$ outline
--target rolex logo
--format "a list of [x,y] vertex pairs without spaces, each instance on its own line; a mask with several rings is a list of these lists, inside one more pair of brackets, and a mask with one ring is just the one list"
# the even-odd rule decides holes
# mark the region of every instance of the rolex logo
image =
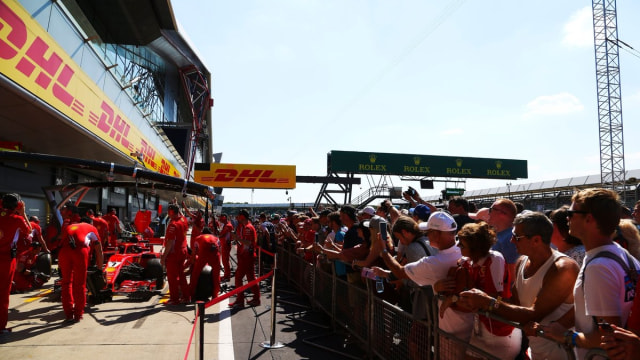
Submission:
[[413,161],[416,166],[420,164],[421,158],[419,156],[415,156],[414,158],[413,156]]
[[495,162],[496,166],[497,169],[501,169],[502,165],[502,161],[498,160]]
[[456,165],[459,167],[461,167],[463,162],[463,160],[461,159],[456,159]]
[[371,163],[375,163],[377,159],[377,155],[375,154],[370,154],[369,157],[369,159]]

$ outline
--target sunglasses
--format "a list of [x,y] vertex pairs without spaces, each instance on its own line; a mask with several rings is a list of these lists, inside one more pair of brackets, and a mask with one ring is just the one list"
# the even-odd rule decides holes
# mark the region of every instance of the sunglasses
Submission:
[[521,238],[526,238],[530,236],[524,235],[519,236],[514,232],[512,232],[512,238],[513,238],[518,242],[519,242]]
[[505,214],[507,214],[507,212],[498,208],[492,207],[491,208],[490,206],[489,211],[490,214],[495,211]]
[[586,214],[590,213],[588,211],[576,210],[567,210],[567,216],[568,218],[572,218],[574,214]]

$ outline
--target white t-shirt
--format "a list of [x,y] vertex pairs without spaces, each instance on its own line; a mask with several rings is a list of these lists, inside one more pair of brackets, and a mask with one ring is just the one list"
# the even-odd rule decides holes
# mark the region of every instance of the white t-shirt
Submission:
[[[625,273],[621,266],[614,260],[603,257],[599,257],[589,262],[598,252],[608,251],[621,258],[627,264],[624,249],[615,243],[592,249],[586,252],[586,256],[574,287],[575,317],[575,327],[578,332],[590,333],[595,330],[593,317],[614,316],[620,317],[623,326],[625,325],[634,301],[625,302]],[[578,358],[585,358],[588,349],[576,347]],[[636,269],[640,269],[640,263],[631,256],[629,257],[635,263]]]
[[[457,266],[457,262],[462,256],[459,248],[455,245],[450,248],[439,251],[436,255],[425,257],[415,262],[406,264],[404,268],[407,275],[410,279],[420,286],[434,285],[439,280],[447,277],[449,269]],[[439,325],[440,329],[452,334],[466,341],[470,338],[473,324],[473,314],[460,312],[452,309],[448,309],[440,320]]]

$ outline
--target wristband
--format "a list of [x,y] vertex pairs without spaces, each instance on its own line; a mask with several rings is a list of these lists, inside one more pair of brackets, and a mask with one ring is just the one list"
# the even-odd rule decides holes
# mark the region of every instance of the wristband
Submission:
[[571,330],[567,330],[564,334],[565,343],[568,347],[569,346],[577,347],[577,342],[578,332],[573,331]]
[[496,306],[496,302],[497,303],[495,298],[492,298],[490,302],[489,306],[487,310],[487,312],[491,312]]

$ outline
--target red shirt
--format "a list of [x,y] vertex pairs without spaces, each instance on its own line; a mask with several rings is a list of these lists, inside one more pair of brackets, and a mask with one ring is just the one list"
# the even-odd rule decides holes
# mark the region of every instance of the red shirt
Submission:
[[194,249],[195,253],[204,257],[215,252],[211,250],[213,245],[219,250],[220,244],[219,239],[215,236],[211,234],[202,234],[195,238],[194,245]]
[[4,209],[0,210],[0,261],[11,261],[11,248],[15,245],[20,238],[31,238],[29,227],[25,219],[21,216],[15,214],[11,211]]
[[170,254],[175,253],[179,251],[186,251],[187,246],[186,239],[186,233],[184,229],[184,224],[181,220],[183,219],[176,220],[171,220],[167,228],[165,239],[168,240],[174,240],[174,244],[172,250],[171,248]]
[[250,253],[252,256],[257,242],[257,235],[256,231],[254,227],[251,223],[247,223],[247,224],[243,226],[239,225],[238,230],[238,235],[240,239],[246,240],[250,241],[251,245],[247,246],[241,242],[238,243],[237,252],[239,254],[245,254]]
[[[511,298],[511,293],[509,285],[511,283],[508,269],[508,265],[502,256],[497,256],[492,250],[487,257],[482,260],[480,260],[481,264],[474,264],[472,266],[468,260],[461,265],[467,269],[473,286],[489,294],[497,294],[506,299]],[[504,323],[494,320],[480,314],[480,320],[491,333],[500,336],[507,336],[513,331],[513,327]],[[502,283],[502,289],[499,288]],[[491,265],[496,262],[494,266]]]
[[106,221],[108,225],[108,229],[112,238],[116,237],[119,229],[120,227],[120,223],[119,219],[116,215],[109,213],[102,216],[102,218]]
[[[316,232],[313,230],[307,230],[309,231],[305,231],[303,238],[301,239],[302,247],[306,248],[314,244],[315,240],[315,236]],[[305,260],[309,262],[313,262],[314,260],[314,253],[312,252],[305,252],[304,255]]]
[[98,234],[98,230],[92,225],[88,223],[72,223],[64,229],[62,236],[62,247],[70,247],[69,237],[73,237],[75,241],[76,248],[89,247],[93,241],[100,241]]
[[199,215],[197,215],[192,218],[193,222],[192,229],[191,238],[194,239],[200,235],[205,225],[205,222],[203,217]]
[[102,242],[106,242],[108,239],[109,225],[106,220],[103,219],[103,218],[92,216],[93,224],[94,227],[98,230],[98,234]]

